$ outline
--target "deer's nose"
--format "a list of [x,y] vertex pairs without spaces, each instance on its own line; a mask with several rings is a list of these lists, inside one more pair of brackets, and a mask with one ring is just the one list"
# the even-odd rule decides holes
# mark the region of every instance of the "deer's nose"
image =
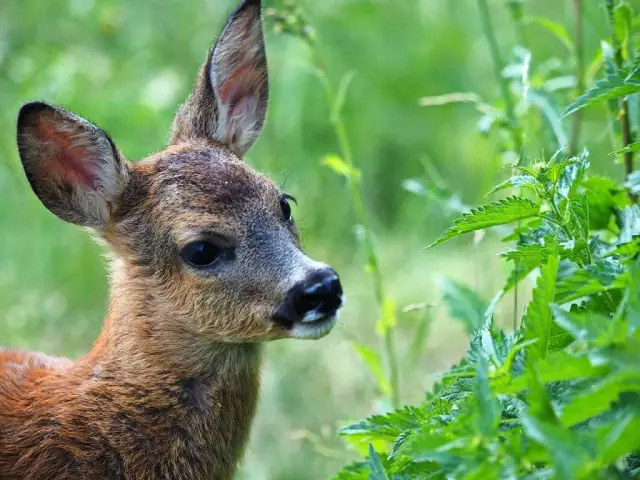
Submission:
[[337,273],[332,269],[327,267],[313,272],[304,280],[293,287],[288,294],[284,307],[279,310],[277,317],[289,324],[301,322],[314,322],[335,315],[343,302],[343,290]]

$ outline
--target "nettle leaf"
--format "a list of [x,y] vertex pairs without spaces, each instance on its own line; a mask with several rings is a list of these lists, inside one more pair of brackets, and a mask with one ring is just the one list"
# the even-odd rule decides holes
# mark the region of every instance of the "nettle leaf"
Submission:
[[602,80],[596,82],[595,86],[579,97],[565,109],[563,116],[568,116],[583,108],[602,101],[614,99],[640,92],[640,85],[631,80],[627,81],[618,73],[610,73]]
[[576,433],[549,422],[538,419],[531,415],[525,414],[522,418],[525,433],[528,437],[544,446],[547,450],[552,460],[556,475],[551,478],[561,478],[565,480],[579,479],[584,466],[589,464],[594,449],[585,444]]
[[549,350],[549,342],[553,321],[550,306],[555,297],[556,291],[556,279],[558,270],[559,260],[556,255],[550,255],[547,260],[546,264],[541,267],[541,273],[537,280],[536,287],[533,291],[532,299],[528,306],[523,320],[525,339],[537,340],[536,344],[532,345],[527,349],[528,355],[532,360],[545,357]]
[[623,372],[608,377],[593,385],[584,392],[572,398],[571,402],[564,406],[561,411],[561,422],[566,427],[570,427],[580,423],[591,418],[609,411],[613,403],[619,400],[620,395],[626,392],[640,392],[640,372]]
[[528,175],[517,175],[519,176],[514,176],[503,182],[494,187],[487,195],[491,195],[499,191],[509,188],[521,187],[526,186],[534,186],[538,183],[535,177]]
[[640,206],[636,205],[631,206],[627,206],[622,210],[618,210],[616,214],[620,231],[618,243],[630,243],[635,237],[640,235]]
[[528,199],[512,196],[487,205],[476,208],[465,214],[454,222],[455,226],[450,228],[427,248],[433,247],[465,233],[486,228],[510,223],[532,217],[538,214],[540,209],[539,205]]
[[630,412],[623,412],[612,422],[596,429],[596,434],[599,440],[598,444],[599,458],[601,464],[608,465],[618,461],[620,458],[640,451],[640,418],[634,411]]
[[618,318],[613,318],[595,313],[591,312],[587,312],[579,313],[566,311],[552,303],[552,307],[555,321],[563,328],[570,332],[576,339],[580,339],[588,342],[594,345],[603,346],[613,343],[623,342],[626,337],[626,325]]
[[[637,170],[628,175],[627,180],[624,186],[629,189],[633,194],[640,194],[640,170]],[[637,142],[639,151],[640,149],[640,142]]]
[[602,258],[596,260],[594,264],[581,268],[576,265],[571,263],[563,262],[565,267],[559,277],[558,281],[555,301],[558,303],[566,303],[586,296],[609,291],[615,289],[626,288],[627,278],[624,266],[620,262],[613,258]]
[[484,356],[480,356],[476,366],[476,381],[474,390],[478,416],[477,425],[478,432],[485,436],[493,435],[497,427],[500,418],[501,410],[500,405],[497,398],[493,395],[489,381],[488,366],[487,360]]
[[378,387],[383,394],[387,394],[391,391],[391,387],[384,370],[381,359],[376,351],[362,344],[353,344],[353,348],[376,380]]
[[389,439],[394,439],[405,431],[414,430],[420,427],[424,421],[428,418],[428,414],[421,408],[408,406],[401,409],[382,415],[374,415],[361,422],[344,427],[339,430],[339,435],[365,435],[373,437],[385,437]]
[[369,480],[369,474],[370,470],[368,466],[367,462],[356,462],[352,464],[345,467],[336,475],[331,480]]
[[378,455],[373,446],[370,443],[369,448],[369,465],[371,472],[369,476],[370,480],[390,480],[386,472],[379,455]]
[[581,188],[586,193],[589,210],[590,230],[597,230],[606,229],[616,206],[624,206],[624,203],[628,201],[627,195],[618,183],[607,177],[593,176],[581,182]]
[[444,278],[440,280],[440,288],[443,294],[443,299],[448,306],[452,317],[462,321],[467,332],[470,333],[482,326],[484,322],[484,315],[488,305],[487,301],[481,298],[472,290],[468,287],[451,279]]
[[587,160],[588,154],[585,150],[581,156],[575,159],[569,159],[569,163],[563,167],[556,183],[556,194],[560,197],[569,200],[582,179],[589,165],[589,161]]

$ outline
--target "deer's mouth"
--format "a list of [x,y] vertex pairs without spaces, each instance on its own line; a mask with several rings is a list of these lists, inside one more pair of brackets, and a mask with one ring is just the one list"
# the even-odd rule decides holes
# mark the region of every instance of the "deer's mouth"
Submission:
[[308,319],[293,323],[288,330],[292,337],[302,339],[318,339],[328,334],[337,322],[337,311],[327,315],[320,315],[316,312],[312,312],[314,315]]

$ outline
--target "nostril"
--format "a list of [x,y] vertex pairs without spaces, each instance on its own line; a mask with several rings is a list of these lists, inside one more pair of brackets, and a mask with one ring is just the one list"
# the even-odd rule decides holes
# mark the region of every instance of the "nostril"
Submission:
[[327,271],[322,271],[320,275],[316,275],[315,282],[298,292],[294,301],[294,309],[297,315],[302,317],[311,312],[317,312],[323,314],[327,314],[334,313],[342,305],[342,289],[339,278],[332,269]]

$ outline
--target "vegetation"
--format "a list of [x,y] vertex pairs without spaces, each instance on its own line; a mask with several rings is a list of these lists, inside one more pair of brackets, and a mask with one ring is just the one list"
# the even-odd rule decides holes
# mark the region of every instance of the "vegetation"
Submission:
[[[620,478],[637,476],[638,379],[638,256],[640,176],[637,157],[640,128],[637,0],[474,0],[285,2],[266,0],[271,84],[270,110],[266,130],[248,160],[277,179],[301,202],[295,214],[307,251],[339,269],[349,298],[341,322],[330,336],[317,343],[279,342],[269,345],[258,417],[240,477],[254,479],[328,478],[347,464],[338,479],[451,478]],[[190,89],[192,78],[213,35],[236,1],[11,0],[0,3],[0,232],[0,344],[74,357],[87,351],[102,322],[106,292],[100,250],[85,234],[52,218],[29,191],[15,151],[15,115],[23,101],[42,98],[84,114],[108,131],[132,160],[162,148],[174,111]]]
[[[565,116],[608,99],[615,118],[619,119],[622,148],[613,153],[624,155],[626,183],[620,184],[607,177],[590,174],[587,149],[575,156],[565,155],[576,143],[564,144],[565,135],[554,132],[561,147],[551,158],[528,161],[523,144],[524,125],[517,120],[484,0],[478,2],[502,89],[504,129],[511,133],[517,159],[512,176],[492,189],[490,195],[514,188],[519,192],[465,213],[427,248],[432,248],[465,233],[518,223],[502,241],[512,246],[499,255],[514,266],[506,284],[489,303],[469,289],[445,297],[453,316],[465,321],[472,334],[466,358],[446,372],[430,390],[421,404],[375,415],[339,430],[348,442],[368,458],[345,468],[335,479],[341,480],[370,479],[374,480],[443,478],[555,478],[559,479],[640,478],[640,207],[636,204],[638,171],[633,172],[634,152],[640,149],[633,141],[639,122],[630,112],[640,90],[640,55],[635,56],[635,37],[640,19],[628,3],[608,1],[605,6],[613,28],[611,46],[603,42],[604,76],[565,109]],[[525,314],[510,333],[498,327],[495,321],[496,307],[503,297],[534,271],[538,276]],[[525,52],[521,69],[522,94],[526,103],[529,99],[530,55]],[[561,26],[539,21],[564,37]],[[575,13],[582,15],[582,4],[577,0]],[[573,125],[573,135],[579,135],[579,120]],[[517,5],[513,17],[519,21]]]

